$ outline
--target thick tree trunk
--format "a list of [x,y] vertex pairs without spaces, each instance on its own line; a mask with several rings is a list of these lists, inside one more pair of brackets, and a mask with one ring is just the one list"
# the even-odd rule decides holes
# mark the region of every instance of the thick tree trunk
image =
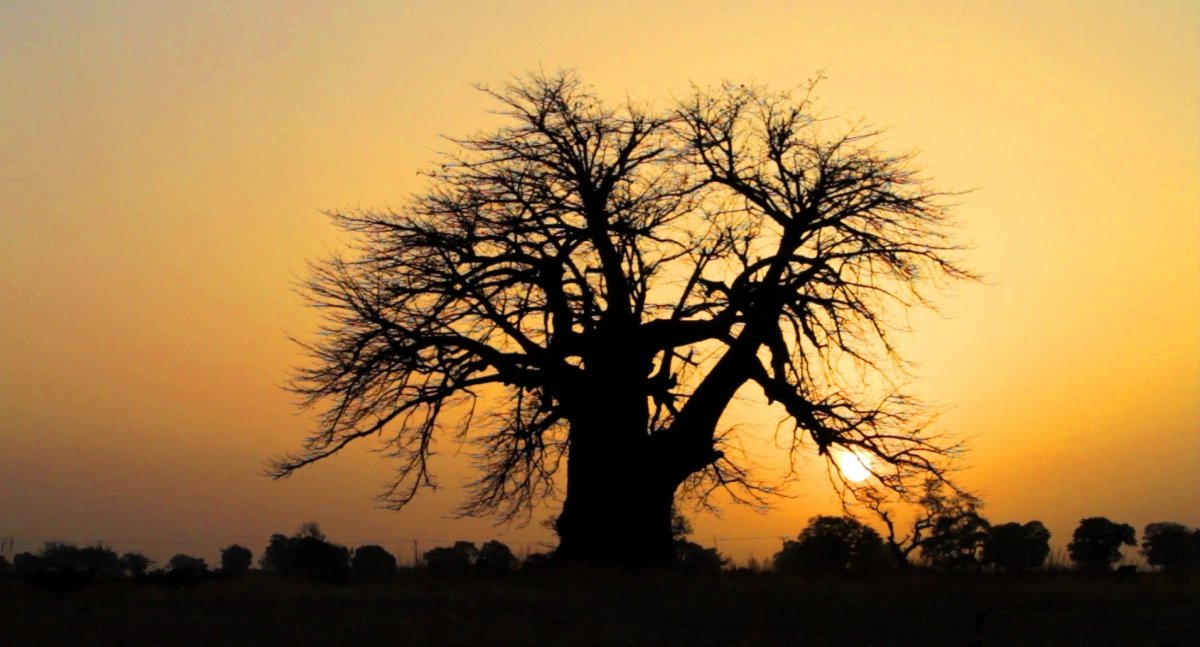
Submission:
[[567,469],[567,494],[556,527],[560,540],[555,556],[560,562],[639,568],[673,564],[675,556],[671,532],[671,516],[675,490],[679,483],[668,476],[669,472],[652,456],[644,425],[639,429],[637,412],[629,411],[627,416],[611,409],[606,411],[593,411],[588,418],[573,424]]
[[[662,479],[648,478],[644,471],[627,469],[628,465],[617,464],[580,466],[576,464],[568,468],[568,493],[556,527],[561,540],[554,557],[561,562],[640,569],[668,565],[676,561],[671,532],[671,517],[675,487],[666,483]],[[585,457],[582,462],[592,462]]]
[[645,380],[651,368],[648,358],[628,347],[629,331],[618,329],[602,338],[596,347],[604,350],[586,358],[587,379],[570,397],[570,429],[566,497],[556,527],[560,541],[554,557],[560,562],[633,568],[645,568],[674,563],[675,555],[671,532],[671,518],[675,491],[680,482],[669,465],[662,464],[663,453],[654,450],[648,434],[648,413]]

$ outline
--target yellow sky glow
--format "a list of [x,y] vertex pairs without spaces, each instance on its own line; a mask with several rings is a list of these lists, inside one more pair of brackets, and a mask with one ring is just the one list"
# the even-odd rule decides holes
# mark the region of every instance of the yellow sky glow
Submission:
[[[0,484],[0,534],[22,542],[102,540],[164,560],[179,551],[215,559],[217,548],[237,541],[259,552],[269,536],[315,519],[336,542],[502,538],[521,549],[549,539],[545,529],[493,527],[490,520],[447,519],[459,497],[464,451],[448,440],[439,445],[443,488],[395,515],[372,505],[390,465],[362,447],[277,484],[260,476],[264,458],[297,447],[310,424],[280,387],[302,356],[286,335],[310,335],[317,319],[292,289],[310,260],[343,243],[320,210],[398,205],[423,185],[417,175],[454,136],[495,122],[474,83],[500,84],[524,70],[571,67],[613,101],[629,96],[663,105],[690,88],[729,79],[792,88],[824,70],[819,100],[830,111],[888,127],[886,148],[920,151],[919,163],[940,187],[970,190],[958,209],[968,265],[986,276],[984,284],[952,286],[940,300],[943,313],[914,312],[903,350],[917,365],[917,393],[946,409],[936,425],[971,445],[960,479],[983,495],[992,522],[1043,520],[1061,545],[1081,517],[1101,515],[1139,527],[1162,519],[1200,526],[1200,6],[1192,2],[657,2],[359,2],[338,7],[321,1],[197,3],[147,1],[74,4],[15,2],[0,4]],[[768,557],[813,514],[838,512],[820,461],[801,459],[802,482],[767,516],[727,506],[724,517],[697,516],[695,539],[738,557]],[[787,468],[771,441],[775,420],[747,404],[729,415],[763,440],[752,448],[768,471]]]

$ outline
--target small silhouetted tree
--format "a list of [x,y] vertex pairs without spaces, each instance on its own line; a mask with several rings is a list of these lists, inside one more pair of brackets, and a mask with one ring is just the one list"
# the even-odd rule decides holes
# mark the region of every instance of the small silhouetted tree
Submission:
[[0,555],[0,574],[4,574],[6,575],[11,566],[10,562],[8,560],[4,555]]
[[80,548],[71,544],[56,542],[47,542],[42,549],[40,556],[45,569],[61,572],[73,572],[97,578],[113,578],[120,577],[124,570],[119,557],[110,547],[100,544]]
[[475,571],[480,574],[492,576],[509,574],[517,569],[519,561],[508,546],[496,540],[485,542],[480,548],[475,559]]
[[462,577],[472,572],[479,551],[473,542],[459,541],[450,547],[438,547],[424,553],[423,560],[430,574],[439,577]]
[[933,567],[943,570],[956,571],[979,570],[982,565],[981,559],[983,548],[990,531],[990,524],[975,508],[935,518],[929,530],[929,535],[921,547],[922,555]]
[[273,472],[279,478],[338,452],[356,439],[383,437],[399,466],[386,498],[397,508],[434,483],[429,460],[439,434],[456,434],[477,444],[479,474],[463,507],[464,513],[522,517],[566,482],[556,559],[641,565],[672,561],[671,510],[677,491],[703,498],[716,490],[756,504],[773,491],[754,480],[739,448],[738,428],[722,431],[718,423],[737,394],[757,390],[789,421],[789,452],[810,449],[827,459],[837,447],[871,456],[881,484],[899,491],[929,473],[942,474],[949,446],[927,430],[925,410],[907,394],[878,395],[864,384],[895,381],[897,309],[927,303],[925,291],[940,279],[971,277],[956,263],[947,195],[931,188],[907,154],[891,155],[877,149],[878,131],[854,125],[839,133],[810,100],[735,83],[697,92],[666,110],[651,111],[629,101],[618,109],[607,107],[571,74],[530,75],[490,94],[508,121],[497,130],[453,142],[457,148],[431,176],[431,187],[397,210],[333,213],[334,221],[355,237],[352,254],[315,265],[306,293],[329,319],[310,351],[314,360],[296,374],[292,388],[323,415],[300,453],[279,458]]
[[284,577],[290,576],[291,563],[287,554],[288,550],[288,537],[278,533],[271,536],[259,560],[260,567],[263,571]]
[[146,574],[153,561],[145,555],[139,552],[126,552],[120,558],[120,562],[124,571],[131,577],[139,579],[145,577]]
[[221,571],[226,575],[233,577],[237,577],[242,576],[249,572],[253,560],[251,550],[237,544],[233,544],[221,550]]
[[[959,529],[976,529],[982,503],[977,496],[957,488],[943,479],[931,476],[912,494],[905,492],[900,495],[872,484],[854,485],[848,487],[855,501],[883,524],[885,531],[883,538],[897,566],[902,569],[910,568],[912,554],[919,549],[928,562],[931,552],[940,556],[961,547],[945,533]],[[897,506],[911,510],[911,520],[902,532],[897,519],[906,513],[896,511]]]
[[1016,572],[1041,567],[1050,552],[1049,541],[1051,534],[1040,521],[1031,521],[1023,525],[1016,522],[1011,522],[992,526],[984,542],[982,557],[982,563],[994,565],[997,569],[1007,572]]
[[208,573],[208,565],[204,559],[184,554],[176,554],[168,561],[167,568],[168,574],[176,578],[195,579],[203,576]]
[[675,548],[679,565],[687,573],[718,573],[729,564],[729,560],[715,548],[706,547],[688,540],[678,540],[675,544]]
[[1134,528],[1127,524],[1115,523],[1103,517],[1083,518],[1074,532],[1072,541],[1068,545],[1068,553],[1078,569],[1082,571],[1099,572],[1108,571],[1112,565],[1121,559],[1121,546],[1136,546],[1136,536]]
[[1191,529],[1181,524],[1169,522],[1156,522],[1146,526],[1144,531],[1141,552],[1149,564],[1170,572],[1191,571],[1200,567],[1200,529]]
[[328,542],[316,523],[309,522],[302,525],[297,533],[290,537],[277,534],[272,536],[261,560],[263,570],[278,574],[286,578],[299,577],[323,582],[340,583],[348,581],[350,576],[350,556],[347,548]]
[[677,561],[686,573],[715,573],[723,569],[730,562],[727,558],[719,553],[716,548],[708,548],[687,539],[694,532],[691,523],[684,515],[673,509],[672,524],[672,534]]
[[355,549],[351,559],[351,570],[355,581],[385,581],[394,577],[398,570],[396,558],[382,546],[374,545],[364,545]]
[[14,555],[12,566],[14,576],[21,579],[30,579],[44,569],[44,564],[42,559],[34,553],[28,552],[22,552]]
[[785,541],[782,550],[773,557],[775,569],[782,573],[838,574],[853,570],[865,570],[866,566],[878,563],[878,557],[884,550],[882,539],[877,532],[851,517],[817,516],[809,520],[809,524],[800,534],[796,541]]

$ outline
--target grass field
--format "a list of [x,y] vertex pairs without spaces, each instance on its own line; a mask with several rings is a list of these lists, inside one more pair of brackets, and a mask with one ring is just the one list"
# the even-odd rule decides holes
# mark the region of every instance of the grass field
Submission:
[[1200,644],[1200,581],[1155,575],[1088,578],[1062,574],[1039,574],[1022,578],[937,576],[922,574],[875,579],[808,580],[753,573],[728,573],[713,577],[592,575],[572,577],[517,577],[494,580],[441,580],[412,576],[384,585],[352,586],[300,584],[253,578],[243,581],[213,580],[177,587],[125,581],[97,583],[67,594],[54,594],[14,581],[0,581],[0,645],[286,645],[394,644],[399,645],[714,645],[1189,645]]

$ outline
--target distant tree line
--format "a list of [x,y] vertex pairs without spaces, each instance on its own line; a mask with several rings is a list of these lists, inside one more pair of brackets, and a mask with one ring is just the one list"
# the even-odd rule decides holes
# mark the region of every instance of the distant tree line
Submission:
[[[945,497],[933,496],[899,539],[894,519],[885,514],[886,536],[851,516],[814,516],[795,540],[786,540],[769,567],[778,573],[817,576],[875,574],[919,566],[936,571],[1018,573],[1042,568],[1050,554],[1050,531],[1039,521],[991,524],[980,514],[978,500],[957,495]],[[330,542],[316,523],[304,523],[293,535],[272,534],[252,576],[340,584],[390,581],[404,571],[423,571],[436,578],[503,577],[518,573],[538,573],[552,568],[552,552],[536,552],[520,560],[506,544],[492,540],[480,545],[465,541],[423,552],[421,562],[403,570],[395,556],[379,545],[365,545],[352,549]],[[0,576],[20,579],[55,590],[68,590],[99,580],[127,579],[175,584],[211,579],[239,579],[252,575],[252,550],[236,544],[220,549],[220,567],[212,568],[201,558],[179,553],[155,570],[153,561],[139,551],[120,554],[102,543],[82,547],[60,542],[47,542],[40,551],[16,553],[11,562],[0,555]],[[1121,558],[1121,547],[1137,545],[1134,527],[1102,517],[1082,518],[1066,549],[1075,570],[1085,573],[1108,573]],[[1200,530],[1171,522],[1154,522],[1144,528],[1140,552],[1150,566],[1175,574],[1200,571]],[[729,560],[714,550],[687,540],[693,530],[686,517],[673,513],[672,533],[682,569],[691,573],[717,573],[729,566]]]
[[[912,567],[911,549],[919,549],[918,564],[934,570],[949,572],[979,572],[988,569],[1001,573],[1017,573],[1042,568],[1050,554],[1050,532],[1040,521],[1012,522],[992,525],[972,506],[951,506],[938,515],[918,517],[905,540],[897,540],[894,533],[885,539],[875,530],[850,516],[818,516],[812,518],[796,540],[787,540],[772,561],[773,569],[782,573],[829,574],[874,572]],[[1121,558],[1121,547],[1137,545],[1134,527],[1101,517],[1082,518],[1066,549],[1076,571],[1088,573],[1108,573]],[[1157,522],[1146,525],[1140,551],[1149,565],[1168,572],[1193,572],[1200,568],[1200,530],[1169,522]]]

